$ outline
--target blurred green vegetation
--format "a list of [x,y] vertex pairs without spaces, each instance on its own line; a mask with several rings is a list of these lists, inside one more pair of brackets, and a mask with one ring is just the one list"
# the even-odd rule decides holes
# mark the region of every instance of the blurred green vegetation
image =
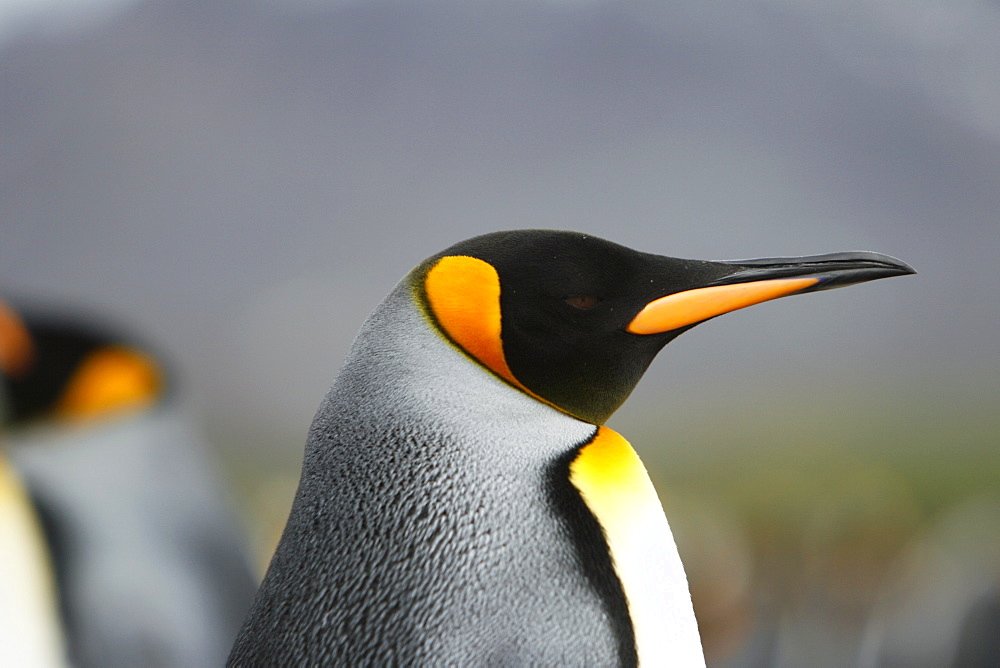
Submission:
[[[610,424],[626,436],[640,453],[671,517],[671,502],[677,498],[709,501],[733,514],[752,536],[762,533],[796,542],[810,521],[823,507],[853,505],[858,518],[875,508],[898,513],[904,524],[915,524],[970,496],[1000,493],[1000,418],[987,382],[945,382],[935,379],[896,387],[877,388],[868,382],[860,392],[853,388],[806,392],[732,393],[699,402],[688,399],[679,407],[654,408],[649,397],[623,421]],[[273,535],[273,523],[283,523],[296,484],[306,428],[300,434],[269,434],[281,456],[228,458],[226,463],[253,523],[270,526],[262,535]],[[230,446],[222,452],[240,452]]]
[[[1000,413],[996,405],[997,393],[975,383],[952,384],[975,398],[966,402],[940,391],[943,383],[936,379],[907,390],[899,388],[828,393],[807,392],[714,399],[702,414],[661,414],[660,420],[627,425],[629,439],[636,445],[660,490],[709,493],[719,500],[745,510],[748,516],[773,516],[793,519],[797,510],[817,500],[844,492],[861,477],[883,480],[886,486],[904,488],[930,514],[965,496],[983,492],[1000,493]],[[725,415],[712,415],[713,409],[724,410]]]

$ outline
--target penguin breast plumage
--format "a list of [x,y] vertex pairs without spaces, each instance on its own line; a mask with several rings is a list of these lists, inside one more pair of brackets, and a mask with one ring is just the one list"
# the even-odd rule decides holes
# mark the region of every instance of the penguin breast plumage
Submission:
[[895,259],[871,253],[729,262],[706,262],[649,255],[579,233],[530,230],[489,234],[456,245],[422,263],[408,275],[366,321],[310,429],[299,489],[284,534],[229,660],[231,665],[311,664],[362,665],[705,665],[684,572],[657,496],[636,453],[622,436],[601,425],[629,394],[657,352],[681,332],[716,315],[778,297],[913,271]]

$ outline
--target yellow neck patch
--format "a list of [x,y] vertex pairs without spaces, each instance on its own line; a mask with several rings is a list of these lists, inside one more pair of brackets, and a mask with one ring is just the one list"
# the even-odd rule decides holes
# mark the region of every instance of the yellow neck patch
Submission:
[[570,480],[580,492],[586,504],[597,517],[606,533],[614,532],[628,524],[629,515],[635,508],[653,502],[659,510],[658,498],[638,455],[625,438],[606,426],[601,426],[593,440],[583,447],[570,465]]
[[152,404],[160,392],[162,380],[158,366],[152,358],[142,352],[122,346],[111,346],[95,351],[85,358],[69,383],[55,410],[58,417],[78,421],[92,419],[118,412],[143,408]]
[[425,276],[425,291],[432,314],[445,334],[470,355],[502,378],[533,396],[514,376],[508,366],[504,355],[501,334],[500,279],[495,269],[486,261],[466,256],[447,256],[437,261]]

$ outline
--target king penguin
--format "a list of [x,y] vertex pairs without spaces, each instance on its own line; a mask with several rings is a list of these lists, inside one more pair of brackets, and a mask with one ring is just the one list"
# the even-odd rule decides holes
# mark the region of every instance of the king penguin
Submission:
[[[68,664],[51,557],[45,539],[43,525],[23,480],[8,459],[5,444],[0,441],[0,665],[39,668],[59,668]],[[33,344],[26,328],[16,313],[0,300],[0,374],[4,377],[26,374],[34,353]],[[8,408],[0,382],[0,418],[4,418]]]
[[[78,308],[39,303],[37,299],[10,301],[20,325],[20,337],[9,336],[12,362],[1,376],[6,453],[38,525],[37,533],[49,559],[36,567],[46,575],[58,605],[53,607],[69,664],[79,668],[172,667],[221,665],[251,603],[258,581],[242,532],[200,433],[186,416],[178,385],[161,355],[121,325]],[[2,666],[30,664],[0,661]]]
[[892,257],[868,252],[724,262],[685,260],[640,252],[586,234],[543,230],[496,232],[461,242],[423,262],[405,277],[365,322],[310,428],[301,479],[286,528],[228,662],[234,666],[307,665],[704,666],[704,659],[685,574],[657,495],[636,452],[622,436],[602,425],[627,397],[659,350],[680,333],[714,316],[772,299],[914,272]]

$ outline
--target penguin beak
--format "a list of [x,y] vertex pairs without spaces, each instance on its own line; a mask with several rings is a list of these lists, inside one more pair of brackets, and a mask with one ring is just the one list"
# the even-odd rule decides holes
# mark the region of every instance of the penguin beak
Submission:
[[882,278],[916,273],[909,265],[893,257],[873,252],[858,251],[792,258],[768,258],[714,263],[726,273],[706,285],[661,297],[650,302],[635,316],[626,329],[630,333],[643,335],[664,333],[699,323],[716,316],[780,297],[842,287]]

